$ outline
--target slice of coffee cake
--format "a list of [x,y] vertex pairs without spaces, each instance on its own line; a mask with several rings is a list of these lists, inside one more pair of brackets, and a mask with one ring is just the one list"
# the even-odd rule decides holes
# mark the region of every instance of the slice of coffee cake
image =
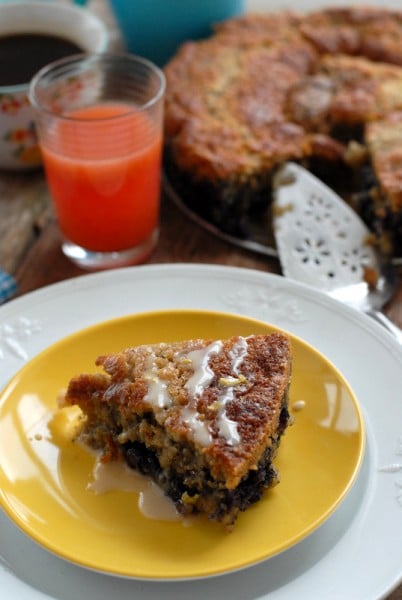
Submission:
[[204,513],[230,527],[239,513],[258,500],[265,489],[277,483],[279,475],[272,463],[282,435],[289,423],[288,394],[291,372],[291,350],[289,338],[280,332],[269,335],[236,336],[226,340],[205,340],[199,339],[134,347],[117,354],[98,357],[96,364],[103,367],[105,373],[83,374],[70,381],[64,400],[65,405],[78,405],[86,416],[80,439],[91,447],[102,450],[102,461],[109,461],[123,457],[130,466],[153,478],[183,514]]

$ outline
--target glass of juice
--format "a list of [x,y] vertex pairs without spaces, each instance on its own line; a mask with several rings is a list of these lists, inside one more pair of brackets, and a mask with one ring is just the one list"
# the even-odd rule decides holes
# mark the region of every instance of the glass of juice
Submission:
[[85,269],[102,269],[144,262],[155,246],[158,238],[163,130],[163,110],[165,79],[162,71],[151,62],[140,57],[124,53],[103,54],[79,54],[51,63],[38,72],[31,81],[29,99],[35,110],[37,132],[47,180],[63,239],[62,250],[73,262]]

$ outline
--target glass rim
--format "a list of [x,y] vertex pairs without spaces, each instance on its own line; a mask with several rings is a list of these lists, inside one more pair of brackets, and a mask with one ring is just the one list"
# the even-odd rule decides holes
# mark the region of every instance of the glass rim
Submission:
[[92,62],[100,62],[105,59],[110,61],[122,59],[127,60],[133,64],[140,64],[148,68],[150,72],[157,76],[159,80],[159,86],[157,92],[147,101],[133,108],[128,107],[127,111],[116,116],[102,117],[90,120],[95,121],[118,119],[123,118],[133,112],[143,111],[148,109],[159,102],[164,95],[166,88],[166,78],[162,70],[150,60],[135,54],[124,52],[82,52],[65,57],[52,62],[44,66],[34,75],[29,84],[28,96],[31,106],[36,110],[46,114],[56,116],[61,119],[76,121],[87,121],[86,117],[76,117],[61,113],[57,113],[50,108],[44,106],[38,101],[36,91],[39,82],[48,74],[68,64]]

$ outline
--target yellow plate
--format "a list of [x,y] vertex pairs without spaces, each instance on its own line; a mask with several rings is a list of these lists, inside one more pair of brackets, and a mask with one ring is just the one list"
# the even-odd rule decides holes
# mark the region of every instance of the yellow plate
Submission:
[[305,403],[304,409],[294,412],[295,423],[287,430],[280,447],[276,463],[281,475],[281,483],[266,493],[263,499],[240,516],[232,533],[227,533],[219,524],[200,520],[186,527],[180,522],[164,522],[147,519],[138,511],[136,493],[113,492],[98,496],[85,489],[91,478],[94,458],[74,444],[57,445],[52,440],[47,424],[56,406],[56,398],[72,376],[85,371],[95,371],[94,360],[98,354],[115,352],[132,345],[199,337],[223,338],[238,334],[268,333],[273,327],[255,320],[222,313],[188,310],[147,313],[115,319],[83,330],[56,343],[29,362],[11,381],[0,396],[0,483],[2,504],[13,521],[36,541],[57,555],[86,567],[115,574],[146,579],[182,579],[210,576],[242,568],[273,556],[300,541],[319,526],[335,509],[346,495],[356,477],[364,452],[364,426],[359,406],[347,382],[331,363],[313,348],[296,337],[292,337],[294,360],[290,405]]

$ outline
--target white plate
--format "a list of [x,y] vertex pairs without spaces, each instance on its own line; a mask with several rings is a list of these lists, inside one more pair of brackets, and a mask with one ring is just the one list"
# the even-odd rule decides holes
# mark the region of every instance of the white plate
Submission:
[[4,385],[26,361],[57,340],[86,326],[118,316],[149,310],[176,308],[192,308],[218,310],[255,317],[286,329],[310,342],[334,362],[351,384],[360,402],[367,425],[367,449],[365,461],[355,485],[343,504],[325,524],[304,541],[273,559],[240,572],[200,581],[173,583],[140,582],[95,573],[68,563],[48,553],[26,536],[3,514],[0,518],[0,586],[2,597],[32,600],[49,597],[67,600],[82,598],[101,600],[151,599],[206,598],[292,600],[296,598],[324,598],[328,600],[368,600],[383,597],[402,581],[401,543],[402,537],[402,404],[398,392],[402,378],[402,350],[390,335],[366,317],[309,288],[277,276],[246,269],[204,265],[155,265],[123,269],[84,276],[41,289],[4,305],[0,310],[0,386]]

